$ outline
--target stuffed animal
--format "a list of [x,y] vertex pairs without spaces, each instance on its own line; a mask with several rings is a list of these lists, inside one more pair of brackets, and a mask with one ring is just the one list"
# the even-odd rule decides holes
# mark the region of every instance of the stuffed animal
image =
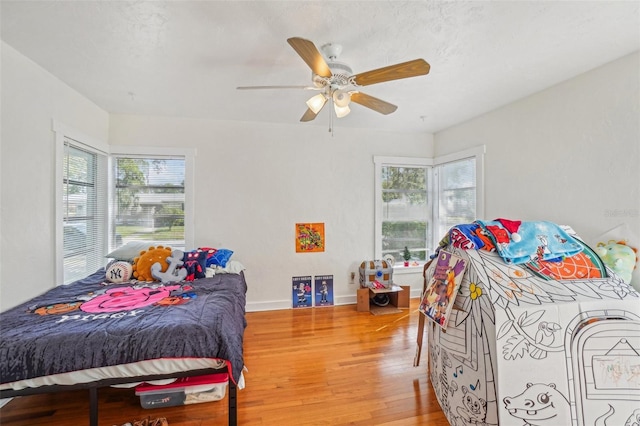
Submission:
[[182,267],[184,262],[182,261],[184,254],[181,250],[173,250],[170,257],[166,257],[166,261],[168,266],[164,271],[161,263],[157,262],[152,265],[150,270],[153,277],[163,283],[176,282],[182,281],[186,278],[188,271]]
[[151,246],[146,250],[141,251],[139,256],[134,258],[133,265],[133,276],[139,281],[155,281],[151,271],[151,266],[157,262],[161,264],[160,270],[167,270],[168,264],[166,259],[171,256],[171,248],[160,246],[155,247]]
[[613,270],[620,278],[628,284],[631,284],[632,273],[636,265],[637,257],[636,252],[637,250],[629,246],[628,247],[624,241],[616,241],[612,240],[607,243],[599,243],[595,250],[606,266]]

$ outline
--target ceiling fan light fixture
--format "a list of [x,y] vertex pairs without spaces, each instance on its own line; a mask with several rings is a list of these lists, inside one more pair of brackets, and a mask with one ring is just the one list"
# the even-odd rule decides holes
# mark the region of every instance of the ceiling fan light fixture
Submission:
[[318,114],[319,112],[323,107],[327,100],[327,99],[322,93],[314,96],[309,99],[306,103],[309,108],[310,109],[315,113],[313,114]]
[[350,109],[348,105],[344,106],[338,106],[340,105],[334,103],[334,108],[336,115],[338,118],[342,118],[349,114],[350,113]]
[[335,90],[332,95],[334,104],[339,107],[347,107],[349,104],[351,100],[351,95],[347,92],[343,90]]

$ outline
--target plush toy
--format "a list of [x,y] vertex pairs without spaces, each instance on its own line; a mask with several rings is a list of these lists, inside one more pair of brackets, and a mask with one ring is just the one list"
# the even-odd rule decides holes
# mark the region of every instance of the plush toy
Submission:
[[599,243],[595,250],[598,255],[606,265],[616,273],[623,280],[628,284],[631,284],[632,273],[636,265],[637,257],[636,252],[637,250],[629,246],[628,247],[624,241],[616,241],[612,240],[607,243]]
[[164,271],[162,268],[162,264],[159,262],[154,263],[151,267],[151,274],[155,279],[159,280],[163,283],[183,281],[187,275],[187,270],[182,267],[184,262],[182,261],[184,254],[181,250],[173,250],[170,257],[165,258],[168,266]]
[[133,268],[131,263],[124,261],[116,261],[111,264],[108,267],[105,275],[107,280],[112,283],[119,283],[128,282],[133,275]]
[[141,251],[138,257],[134,258],[133,267],[133,276],[140,281],[154,281],[154,278],[151,272],[151,266],[157,262],[161,264],[160,270],[167,270],[168,266],[166,259],[171,256],[171,248],[160,246],[155,247],[151,246],[146,250]]

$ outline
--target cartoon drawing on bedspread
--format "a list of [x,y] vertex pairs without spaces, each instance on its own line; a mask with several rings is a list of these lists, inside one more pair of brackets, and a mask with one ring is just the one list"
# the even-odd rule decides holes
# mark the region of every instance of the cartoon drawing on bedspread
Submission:
[[546,254],[550,254],[551,252],[548,247],[548,243],[547,236],[542,234],[543,235],[537,235],[536,238],[540,241],[540,245],[538,247],[536,251],[536,257],[532,256],[532,260],[537,258],[538,259],[543,259]]
[[519,395],[512,397],[505,397],[503,400],[506,408],[511,416],[524,420],[524,425],[529,426],[550,426],[569,425],[571,420],[569,403],[565,396],[557,390],[555,384],[527,383],[526,389]]
[[61,315],[80,310],[80,311],[93,314],[123,312],[136,310],[149,306],[166,306],[179,305],[187,303],[196,296],[191,285],[177,285],[165,286],[158,283],[150,284],[138,284],[130,286],[110,288],[77,296],[75,301],[50,304],[43,306],[31,306],[28,311],[42,316],[47,315]]
[[37,314],[42,316],[46,315],[50,315],[63,314],[75,311],[79,309],[83,301],[75,301],[73,302],[66,302],[44,305],[46,306],[36,306],[30,307],[29,312]]
[[172,285],[170,286],[163,286],[156,288],[150,288],[146,287],[140,288],[128,287],[121,287],[108,289],[103,295],[100,295],[82,304],[81,310],[88,313],[103,313],[124,311],[142,308],[156,303],[165,298],[169,297],[172,290],[178,290],[181,285]]
[[188,303],[189,301],[198,296],[193,292],[185,292],[180,294],[175,295],[171,295],[164,298],[155,303],[155,305],[160,306],[169,306],[182,305]]

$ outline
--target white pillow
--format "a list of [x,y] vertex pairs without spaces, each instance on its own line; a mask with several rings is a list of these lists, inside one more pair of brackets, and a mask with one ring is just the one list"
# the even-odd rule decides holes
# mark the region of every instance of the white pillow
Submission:
[[213,265],[206,268],[206,277],[208,278],[213,276],[216,274],[225,274],[229,273],[234,274],[239,274],[246,269],[242,263],[238,261],[234,260],[230,260],[224,268],[217,265]]
[[231,273],[238,274],[246,269],[242,263],[238,261],[234,260],[229,260],[229,261],[224,269],[229,273]]
[[151,241],[131,241],[113,250],[104,257],[113,258],[117,260],[129,261],[130,263],[136,256],[137,258],[142,250],[147,250],[151,247],[158,245]]

